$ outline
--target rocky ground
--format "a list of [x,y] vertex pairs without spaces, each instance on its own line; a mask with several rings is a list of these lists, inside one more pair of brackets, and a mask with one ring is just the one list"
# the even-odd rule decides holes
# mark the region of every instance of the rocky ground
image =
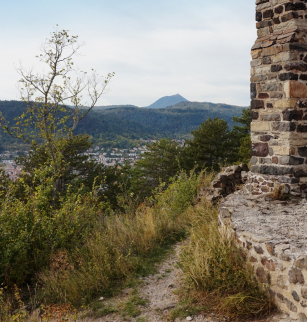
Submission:
[[[179,305],[179,299],[176,292],[180,284],[181,272],[177,265],[180,248],[181,244],[177,244],[174,248],[174,252],[158,267],[156,274],[141,279],[140,285],[136,290],[130,289],[124,290],[122,295],[115,299],[108,300],[100,299],[104,307],[115,308],[118,312],[99,317],[82,319],[82,321],[91,322],[122,322],[126,321],[135,322],[164,322],[168,321],[172,310],[176,310]],[[213,313],[203,315],[198,315],[179,318],[175,318],[175,322],[192,321],[198,322],[229,321],[225,317],[217,316]],[[277,314],[261,320],[253,320],[253,322],[293,322],[284,314]],[[146,300],[137,305],[137,313],[133,310],[127,310],[127,304],[132,303],[128,299],[135,298]],[[246,320],[246,322],[251,322],[251,320]],[[134,317],[131,315],[138,315]]]

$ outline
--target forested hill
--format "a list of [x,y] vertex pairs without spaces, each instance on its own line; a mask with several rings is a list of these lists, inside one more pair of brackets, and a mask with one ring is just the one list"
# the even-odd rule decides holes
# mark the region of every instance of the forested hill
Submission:
[[180,138],[190,134],[191,130],[198,128],[201,123],[206,121],[209,118],[219,117],[227,121],[231,128],[233,125],[232,117],[241,115],[243,107],[221,104],[190,102],[182,102],[166,108],[153,109],[130,107],[121,107],[99,111],[97,112],[105,117],[110,116],[116,116],[116,118],[130,122],[135,122],[140,125],[152,129],[152,131],[165,137]]
[[[191,102],[185,101],[166,108],[154,109],[140,108],[132,106],[121,106],[114,108],[92,111],[85,119],[81,121],[77,129],[77,133],[87,133],[93,137],[94,142],[107,146],[121,147],[132,146],[141,138],[145,139],[176,138],[184,138],[190,135],[191,130],[198,128],[200,124],[210,118],[218,117],[227,121],[231,128],[233,124],[232,119],[233,116],[240,116],[242,112],[242,107],[222,104]],[[22,114],[24,103],[17,101],[0,101],[0,111],[12,124],[14,118]],[[2,145],[9,146],[17,143],[12,139],[1,131],[0,136]]]

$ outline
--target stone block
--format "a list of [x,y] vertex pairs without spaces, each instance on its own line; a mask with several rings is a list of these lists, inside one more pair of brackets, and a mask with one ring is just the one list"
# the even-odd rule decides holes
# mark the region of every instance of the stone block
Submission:
[[252,50],[251,53],[252,59],[256,59],[260,57],[261,57],[262,51],[262,49],[255,49],[257,50]]
[[299,100],[298,103],[298,107],[301,108],[307,108],[307,100]]
[[255,250],[257,254],[264,254],[264,251],[261,246],[254,246],[254,250]]
[[288,273],[289,281],[291,283],[296,284],[298,283],[303,285],[305,282],[305,281],[304,277],[302,273],[299,269],[295,267],[291,267],[291,268]]
[[275,81],[274,83],[270,83],[262,84],[261,86],[261,90],[265,92],[277,91],[278,87],[277,89],[277,85]]
[[256,11],[255,19],[258,23],[259,22],[262,20],[262,12],[260,11]]
[[251,99],[255,99],[257,95],[257,92],[256,83],[251,83],[250,86],[250,93]]
[[268,156],[269,152],[269,148],[267,143],[252,143],[251,154],[253,156],[260,157],[264,157]]
[[263,15],[263,19],[268,19],[269,17],[269,19],[273,18],[274,14],[273,10],[271,9],[264,11],[262,17]]
[[272,61],[271,57],[267,56],[263,58],[262,57],[262,62],[264,65],[269,64],[273,63],[272,62]]
[[281,119],[281,118],[280,114],[275,113],[272,113],[268,114],[262,114],[261,116],[261,120],[264,121],[280,121]]
[[279,275],[277,278],[277,285],[281,288],[287,290],[289,285],[289,284],[285,276],[283,275]]
[[298,148],[298,154],[302,157],[307,157],[307,146],[303,146],[303,147]]
[[263,47],[262,54],[264,56],[270,56],[275,55],[283,51],[283,49],[282,45],[275,45],[270,47],[264,48]]
[[277,266],[276,262],[272,260],[270,260],[265,257],[261,259],[261,262],[263,266],[264,266],[271,271],[275,271]]
[[264,101],[260,100],[252,99],[251,104],[251,109],[263,109],[264,107]]
[[275,98],[279,99],[283,98],[283,92],[271,92],[270,94],[270,98]]
[[296,305],[295,307],[295,304],[291,301],[289,299],[285,298],[285,302],[289,310],[296,313],[298,310]]
[[297,100],[293,99],[281,99],[283,100],[279,100],[275,102],[274,103],[274,108],[283,109],[291,108],[295,108],[297,103]]
[[275,64],[271,65],[271,72],[278,72],[282,70],[283,69],[282,65],[273,65]]
[[298,79],[298,74],[292,73],[293,72],[289,72],[287,73],[283,73],[279,74],[279,77],[280,81],[295,80],[297,81]]
[[307,287],[302,287],[301,290],[301,294],[303,298],[307,299]]
[[275,121],[271,123],[272,125],[272,131],[285,132],[290,132],[295,131],[296,127],[296,123],[294,122],[279,122]]
[[281,293],[277,293],[276,295],[277,299],[283,303],[285,302],[285,298]]
[[265,99],[269,98],[269,94],[267,93],[259,93],[258,98],[261,99]]
[[256,271],[256,275],[258,276],[260,282],[262,283],[269,284],[270,282],[270,276],[268,272],[262,267],[258,267]]
[[258,76],[253,76],[250,78],[251,82],[258,82],[265,81],[267,78],[267,76],[263,75],[256,75]]
[[251,119],[253,120],[257,120],[259,117],[259,113],[255,111],[251,110]]
[[289,71],[294,70],[300,71],[302,72],[306,72],[307,70],[307,64],[301,61],[297,62],[294,62],[288,63],[284,66],[285,70]]
[[298,124],[297,128],[297,132],[307,132],[307,124]]
[[284,165],[299,165],[304,163],[304,159],[303,158],[299,158],[291,156],[283,156],[279,158],[279,164]]
[[295,262],[294,264],[295,266],[300,268],[303,269],[307,269],[307,256],[300,256]]
[[285,4],[285,11],[300,10],[304,10],[306,9],[306,5],[304,3],[300,2],[301,3],[295,3],[289,2]]
[[284,83],[284,91],[286,95],[286,98],[306,98],[307,96],[307,86],[304,84],[300,83],[296,81],[288,81]]
[[283,120],[286,121],[298,120],[302,120],[303,112],[300,110],[296,110],[286,109],[286,110],[282,112],[283,116]]
[[297,184],[301,181],[299,180],[301,179],[292,177],[285,176],[281,176],[278,178],[278,182],[285,184]]
[[275,138],[271,135],[261,135],[259,138],[260,141],[264,142],[268,142],[273,138]]
[[254,132],[258,132],[269,131],[270,129],[269,122],[252,122],[251,125],[251,131]]
[[294,300],[298,302],[299,300],[300,302],[300,298],[297,292],[295,290],[292,292],[292,296]]
[[271,59],[273,63],[283,62],[294,61],[292,60],[297,60],[297,54],[295,52],[291,52],[287,51],[286,52],[282,52],[272,57]]
[[270,254],[274,256],[276,255],[275,252],[275,244],[271,242],[267,242],[269,243],[266,243],[266,246],[267,250],[269,253]]
[[284,167],[272,165],[261,165],[259,166],[251,166],[251,172],[267,175],[280,175],[293,174],[294,172],[292,167],[290,167],[282,166]]
[[297,19],[298,17],[298,13],[296,12],[290,12],[281,16],[281,22],[286,22],[293,19]]
[[292,148],[289,146],[274,146],[273,149],[274,154],[277,155],[289,155],[294,154],[290,152],[292,152]]

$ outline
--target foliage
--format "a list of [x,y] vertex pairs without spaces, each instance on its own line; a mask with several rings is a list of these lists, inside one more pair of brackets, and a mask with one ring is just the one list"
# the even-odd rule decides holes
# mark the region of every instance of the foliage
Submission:
[[[53,255],[62,250],[69,252],[76,247],[83,245],[100,215],[99,207],[96,203],[94,196],[95,192],[84,194],[69,192],[64,196],[59,199],[59,205],[56,209],[52,206],[54,178],[48,177],[50,170],[46,167],[43,173],[36,172],[37,180],[41,183],[32,190],[24,183],[22,179],[10,186],[8,191],[2,204],[2,209],[0,215],[0,282],[5,283],[10,286],[16,283],[20,285],[31,282],[37,273],[48,266]],[[17,184],[25,186],[23,188],[26,200],[16,198],[15,191]]]
[[189,162],[188,165],[191,169],[195,165],[198,170],[205,169],[210,169],[217,170],[220,168],[220,164],[225,164],[228,159],[232,157],[232,152],[231,147],[232,143],[229,128],[226,121],[217,118],[209,119],[200,125],[199,129],[192,131],[194,138],[187,142],[186,159]]
[[181,254],[181,266],[184,272],[186,280],[186,288],[203,292],[203,294],[218,312],[226,313],[231,316],[252,316],[266,314],[275,308],[271,300],[267,298],[265,291],[254,276],[253,268],[246,260],[245,256],[236,245],[234,238],[225,231],[218,227],[217,212],[216,206],[206,203],[200,204],[195,208],[189,208],[188,212],[191,225],[189,230],[190,236],[189,242],[183,250]]
[[238,153],[239,158],[239,162],[243,162],[248,164],[250,162],[251,154],[251,139],[250,135],[248,135],[246,136],[241,138],[239,142],[240,142],[240,145]]
[[8,175],[6,175],[4,169],[0,169],[0,206],[3,200],[5,200],[5,197],[11,183],[11,180],[10,180]]
[[233,142],[234,142],[233,148],[237,157],[233,162],[240,162],[249,163],[251,156],[251,144],[250,129],[251,117],[250,112],[250,108],[246,109],[243,109],[241,117],[233,117],[233,122],[241,124],[239,125],[235,124],[232,131]]
[[[15,118],[15,122],[12,126],[4,117],[0,115],[0,124],[5,132],[14,137],[29,143],[33,139],[37,140],[37,137],[44,145],[44,149],[49,158],[50,168],[49,166],[50,175],[55,178],[53,189],[53,195],[55,201],[57,198],[57,194],[63,192],[66,184],[64,180],[66,169],[65,164],[63,167],[63,154],[67,147],[67,140],[72,141],[73,133],[79,123],[94,107],[98,100],[105,90],[113,74],[108,74],[106,78],[99,77],[96,72],[92,69],[92,75],[88,77],[85,71],[75,77],[72,76],[77,73],[74,67],[73,56],[77,54],[79,47],[77,40],[78,36],[70,36],[67,30],[58,30],[56,29],[41,47],[41,54],[37,57],[39,61],[48,67],[48,71],[44,74],[36,73],[31,69],[27,70],[22,66],[17,69],[21,77],[20,81],[20,93],[21,99],[25,108],[22,114]],[[86,89],[89,100],[88,108],[83,108],[82,95]],[[66,106],[67,102],[71,106]],[[37,144],[36,140],[33,145]]]
[[137,161],[135,167],[131,172],[134,178],[132,185],[135,187],[134,194],[141,193],[142,196],[149,196],[154,189],[158,187],[160,183],[168,184],[171,178],[175,176],[180,170],[180,165],[179,156],[181,152],[181,148],[178,143],[168,139],[161,139],[161,140],[147,146],[148,151],[143,154],[141,160]]
[[[190,131],[198,128],[200,124],[210,118],[212,119],[216,117],[226,120],[231,129],[234,123],[232,117],[241,115],[242,111],[241,107],[208,103],[202,103],[190,102],[186,105],[182,102],[170,108],[162,109],[150,109],[124,106],[101,111],[95,107],[93,111],[87,115],[87,117],[81,120],[73,134],[89,134],[93,142],[106,148],[109,147],[128,148],[141,145],[144,145],[144,141],[140,141],[140,138],[147,139],[160,139],[169,137],[173,139],[186,138],[191,138]],[[0,111],[10,123],[14,123],[14,118],[19,117],[23,112],[26,106],[24,102],[12,101],[0,101]],[[0,136],[3,146],[13,146],[19,144],[19,149],[21,143],[0,130]]]
[[20,322],[25,322],[27,319],[28,313],[25,309],[25,307],[20,295],[20,290],[15,284],[13,288],[12,294],[8,294],[7,289],[7,287],[0,287],[0,321],[3,322],[13,322],[11,321]]
[[189,205],[196,194],[200,177],[193,174],[189,177],[183,173],[165,191],[158,194],[155,198],[155,205],[151,207],[141,206],[134,215],[128,213],[117,216],[104,217],[88,237],[87,241],[83,247],[73,248],[66,260],[70,269],[46,270],[40,274],[40,281],[43,285],[42,300],[49,302],[69,302],[75,305],[80,305],[88,302],[96,295],[100,296],[106,294],[117,284],[132,277],[136,273],[141,271],[146,259],[155,249],[182,234],[184,220],[181,216],[185,208]]

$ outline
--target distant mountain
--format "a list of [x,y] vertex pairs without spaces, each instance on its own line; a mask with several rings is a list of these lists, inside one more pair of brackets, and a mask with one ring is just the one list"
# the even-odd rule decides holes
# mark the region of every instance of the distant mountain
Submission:
[[[145,144],[139,139],[158,139],[170,137],[172,139],[191,138],[191,130],[197,129],[201,123],[210,118],[218,117],[227,121],[230,128],[233,127],[233,116],[241,116],[243,107],[224,104],[217,104],[206,102],[192,102],[184,101],[165,108],[141,108],[129,105],[124,105],[117,107],[111,107],[100,109],[95,109],[85,118],[80,122],[74,134],[81,134],[85,133],[89,134],[94,142],[103,146],[126,148],[135,146],[138,144]],[[22,114],[25,103],[17,101],[0,101],[0,111],[11,123],[14,123],[14,118]],[[0,129],[0,142],[3,147],[11,147],[22,144],[18,140],[14,139]]]
[[122,105],[114,105],[98,106],[94,106],[96,107],[93,109],[98,110],[112,109],[122,107],[137,107],[137,106],[130,104],[124,104]]
[[175,105],[176,104],[184,101],[187,102],[189,101],[185,99],[185,98],[178,94],[175,95],[162,97],[155,102],[146,108],[153,109],[164,108]]

